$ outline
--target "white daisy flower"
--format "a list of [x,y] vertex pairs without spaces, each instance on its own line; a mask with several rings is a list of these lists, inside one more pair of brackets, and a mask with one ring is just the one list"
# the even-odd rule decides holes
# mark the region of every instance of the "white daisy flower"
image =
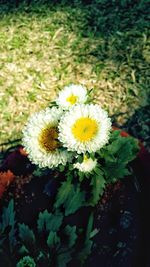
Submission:
[[71,107],[76,104],[83,103],[87,100],[87,92],[86,88],[80,85],[76,85],[72,84],[71,85],[64,87],[65,88],[61,91],[60,92],[57,99],[56,98],[56,103],[61,107],[64,109],[67,109]]
[[74,168],[78,169],[80,171],[85,173],[89,173],[94,170],[97,164],[97,160],[96,159],[94,160],[91,158],[89,158],[85,155],[82,163],[79,163],[79,162],[75,164],[74,163]]
[[52,109],[48,108],[32,115],[29,119],[23,131],[23,144],[28,155],[30,159],[33,163],[38,165],[42,168],[47,167],[51,168],[56,167],[60,164],[61,164],[65,165],[67,161],[68,157],[67,151],[62,151],[59,149],[60,145],[60,143],[57,137],[58,137],[58,127],[57,129],[59,119],[62,114],[62,110],[59,109],[55,107],[50,108]]
[[58,138],[69,151],[75,151],[78,153],[94,152],[98,150],[102,147],[107,143],[109,139],[109,135],[111,128],[111,121],[106,111],[103,110],[99,105],[95,104],[80,104],[73,107],[67,112],[65,114],[61,119],[59,125],[59,134]]

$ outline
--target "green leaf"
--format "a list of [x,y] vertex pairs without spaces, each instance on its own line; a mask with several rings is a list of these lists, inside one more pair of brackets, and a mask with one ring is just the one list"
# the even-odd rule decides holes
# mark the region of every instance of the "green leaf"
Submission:
[[101,150],[97,152],[100,157],[101,158],[105,160],[105,161],[109,161],[112,162],[116,161],[116,159],[114,155],[109,152],[108,152],[106,148],[104,149],[103,147]]
[[106,182],[103,176],[102,175],[96,176],[98,175],[93,175],[92,179],[91,177],[92,192],[92,196],[90,200],[90,205],[95,206],[98,202],[100,198],[100,196],[102,196],[105,186]]
[[48,256],[48,252],[46,255],[42,252],[44,251],[39,251],[39,255],[37,256],[37,260],[38,262],[42,260],[45,260],[45,256]]
[[97,234],[99,231],[99,229],[95,228],[90,234],[90,238],[93,238],[96,234],[97,236]]
[[74,168],[72,164],[68,164],[68,168],[70,172],[73,172],[71,171],[75,169]]
[[97,166],[94,170],[94,171],[98,176],[102,176],[103,175],[103,171],[99,168]]
[[95,159],[95,152],[91,152],[93,153],[90,153],[90,159],[91,157],[94,161]]
[[67,216],[74,213],[75,212],[81,207],[82,207],[85,202],[85,193],[84,191],[80,191],[80,188],[79,187],[76,189],[73,187],[64,204],[65,210],[65,215]]
[[46,209],[44,212],[40,212],[39,215],[38,221],[37,222],[38,232],[41,233],[45,231],[47,232],[52,231],[57,232],[59,229],[62,223],[63,218],[63,214],[61,213],[54,213],[56,214],[49,213]]
[[2,232],[5,232],[6,228],[9,228],[10,225],[10,229],[8,233],[9,239],[10,250],[13,251],[14,247],[16,244],[16,240],[15,233],[16,235],[15,222],[16,224],[15,218],[14,203],[13,198],[9,203],[7,208],[3,208],[2,218],[1,229]]
[[79,261],[83,264],[87,258],[91,253],[93,242],[92,240],[87,240],[89,241],[86,241],[83,248],[80,252],[78,256]]
[[34,260],[31,256],[25,256],[21,259],[20,259],[16,266],[17,267],[26,267],[24,266],[32,267],[36,267],[36,264]]
[[124,144],[122,141],[122,145],[118,153],[119,155],[118,160],[119,162],[127,164],[128,163],[133,160],[136,156],[139,150],[139,146],[138,145],[137,140],[131,137],[128,137],[123,139],[125,140],[126,138],[126,142],[124,141]]
[[78,162],[81,163],[83,162],[83,155],[79,155],[78,158]]
[[119,137],[120,137],[121,130],[113,130],[111,133],[110,138],[110,142],[112,142],[118,138]]
[[89,240],[90,238],[90,233],[92,232],[94,219],[93,212],[92,212],[89,217],[87,228],[86,233],[86,240]]
[[59,165],[59,170],[60,172],[64,172],[65,168],[65,166],[63,165]]
[[62,253],[58,255],[57,260],[57,267],[66,267],[67,265],[71,260],[72,259],[71,254],[70,252],[65,252],[67,253]]
[[83,172],[79,171],[78,174],[80,183],[81,182],[84,180],[85,176]]
[[117,163],[110,162],[106,162],[105,168],[104,172],[105,170],[106,179],[107,177],[107,182],[113,182],[117,180],[118,179],[124,178],[126,176],[130,174],[130,173],[127,168],[126,165],[127,164],[116,162]]
[[[43,251],[39,251],[39,253],[37,257],[37,262],[38,262],[37,266],[42,266],[45,264],[46,267],[45,261],[48,257],[50,263],[50,258],[49,253],[46,253],[46,255]],[[43,265],[42,264],[43,262]]]
[[59,189],[56,197],[56,201],[54,205],[55,208],[59,208],[67,199],[69,195],[72,190],[73,186],[70,181],[66,181],[64,182],[63,182]]
[[[139,147],[136,139],[132,137],[126,137],[118,136],[113,142],[106,146],[105,155],[104,159],[110,161],[110,156],[111,154],[111,159],[114,159],[115,162],[115,159],[121,163],[126,163],[126,164],[135,158],[139,149]],[[109,159],[108,157],[109,154]]]
[[68,243],[67,246],[69,248],[73,247],[76,241],[77,237],[76,230],[76,226],[72,226],[72,227],[69,225],[67,225],[64,230],[65,235],[67,235],[68,242],[66,243]]
[[37,177],[41,177],[41,176],[49,174],[50,170],[47,168],[43,168],[35,167],[37,168],[33,171],[33,175]]
[[28,247],[26,248],[33,246],[35,243],[35,236],[33,232],[28,226],[23,223],[24,224],[19,224],[19,236],[24,245]]
[[112,135],[110,139],[110,143],[106,146],[98,153],[100,157],[102,157],[104,161],[103,168],[107,182],[111,183],[112,182],[116,181],[121,178],[125,176],[130,174],[127,167],[128,163],[133,160],[136,156],[139,149],[138,143],[136,139],[132,137],[124,137],[120,136],[120,132],[116,132],[118,133],[112,133]]
[[2,226],[1,224],[3,231],[7,226],[11,225],[9,226],[14,226],[15,222],[15,216],[14,207],[14,203],[13,198],[9,203],[7,208],[3,208],[2,219]]
[[[67,182],[68,183],[72,184],[71,183],[74,177],[74,172],[73,172],[69,170],[65,173],[65,174]],[[63,183],[62,182],[62,184],[63,184]]]
[[60,238],[58,237],[56,232],[50,231],[49,236],[48,234],[47,244],[49,248],[53,248],[58,246],[60,243]]
[[25,247],[27,246],[22,245],[20,249],[18,250],[19,254],[23,254],[22,255],[24,254],[28,254],[29,252],[29,250]]
[[96,229],[93,230],[94,218],[93,212],[92,212],[89,217],[86,233],[86,236],[83,250],[80,252],[79,256],[80,260],[82,263],[86,260],[87,256],[91,253],[91,250],[93,242],[94,241],[90,240],[90,239],[95,236],[98,232],[100,230]]

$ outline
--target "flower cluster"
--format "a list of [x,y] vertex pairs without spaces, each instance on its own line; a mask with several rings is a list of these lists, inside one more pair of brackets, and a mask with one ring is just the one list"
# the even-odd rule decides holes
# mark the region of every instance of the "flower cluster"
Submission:
[[[93,229],[96,209],[94,209],[101,199],[104,205],[106,198],[104,194],[107,186],[131,174],[131,167],[129,164],[137,155],[139,148],[137,140],[131,137],[125,135],[118,130],[114,130],[111,124],[111,121],[106,111],[102,109],[99,105],[92,103],[90,92],[84,87],[80,85],[71,85],[64,88],[58,95],[55,101],[50,103],[49,107],[34,114],[30,117],[23,131],[23,139],[24,149],[20,148],[16,151],[10,154],[5,162],[3,170],[0,174],[0,199],[9,184],[14,180],[15,176],[11,171],[15,170],[15,173],[20,173],[20,168],[26,171],[30,169],[26,162],[25,157],[28,155],[32,163],[39,167],[32,166],[33,174],[34,177],[41,177],[42,181],[42,199],[44,192],[50,199],[52,206],[39,213],[37,224],[37,228],[30,229],[28,225],[16,222],[14,200],[10,201],[7,208],[4,208],[0,221],[2,235],[0,242],[2,244],[1,255],[5,259],[7,243],[4,241],[8,239],[9,260],[15,259],[13,263],[16,267],[55,266],[67,266],[73,262],[73,258],[77,259],[80,266],[84,265],[85,261],[92,251],[94,241],[92,238],[98,233],[99,229]],[[22,177],[24,182],[15,185],[22,190],[22,185],[27,181],[28,183],[33,176]],[[76,218],[78,222],[83,212],[84,218],[80,225],[76,224]],[[18,214],[22,213],[22,205],[17,204]],[[66,224],[68,215],[71,220],[71,226]],[[38,203],[40,199],[39,190],[35,196],[35,200],[39,197]],[[53,172],[49,171],[49,168],[58,168]],[[48,183],[43,180],[45,176],[49,178]],[[41,237],[44,237],[44,242],[41,243]],[[23,164],[21,160],[22,156],[24,159]],[[6,170],[6,165],[11,169]],[[69,216],[76,213],[74,217]],[[81,243],[80,249],[77,245]],[[88,226],[85,228],[85,221]],[[47,201],[44,205],[49,205]],[[49,208],[52,212],[47,212]],[[10,225],[8,230],[8,221]]]
[[[66,165],[68,162],[72,164],[73,168],[85,173],[86,172],[90,172],[97,166],[97,159],[93,159],[91,155],[102,148],[108,142],[111,128],[111,121],[106,111],[102,109],[99,105],[91,103],[88,92],[85,87],[78,85],[71,85],[65,87],[58,95],[55,101],[48,107],[46,109],[32,115],[29,119],[23,131],[23,144],[29,157],[32,162],[42,168],[48,167],[49,168],[54,168],[60,165]],[[82,155],[82,162],[77,161],[80,155]]]

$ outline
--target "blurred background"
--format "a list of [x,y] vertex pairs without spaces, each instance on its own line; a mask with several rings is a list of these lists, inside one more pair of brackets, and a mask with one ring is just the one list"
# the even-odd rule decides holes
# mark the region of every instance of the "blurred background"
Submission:
[[150,39],[148,38],[149,30],[149,16],[150,12],[147,0],[81,0],[75,0],[71,1],[63,0],[50,0],[44,1],[28,0],[24,1],[18,0],[1,0],[0,3],[0,141],[1,147],[5,147],[11,143],[20,141],[22,129],[29,115],[47,106],[51,100],[53,100],[57,92],[65,86],[71,83],[84,85],[89,89],[93,88],[95,95],[95,101],[108,111],[115,125],[124,129],[136,137],[142,140],[148,149],[150,148],[150,107],[149,72],[150,54],[149,49]]

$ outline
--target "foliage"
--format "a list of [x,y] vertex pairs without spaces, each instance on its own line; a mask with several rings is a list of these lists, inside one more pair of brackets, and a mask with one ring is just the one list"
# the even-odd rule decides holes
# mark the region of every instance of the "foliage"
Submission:
[[65,203],[68,197],[68,196],[72,190],[73,186],[70,181],[66,180],[68,181],[63,182],[60,188],[59,187],[59,191],[57,195],[57,199],[55,205],[56,208],[58,208],[64,203]]
[[30,247],[30,250],[35,244],[35,236],[32,230],[30,230],[30,229],[27,225],[23,224],[19,224],[19,237],[24,245],[26,247]]
[[34,172],[33,170],[33,175],[37,177],[38,177],[50,174],[50,173],[52,171],[47,168],[40,168],[37,166],[36,165]]
[[26,256],[24,257],[17,263],[17,267],[26,267],[24,266],[32,267],[36,267],[36,265],[33,259],[33,258],[30,257],[30,256]]
[[72,182],[68,181],[65,182],[63,182],[61,186],[58,190],[58,193],[56,197],[55,207],[57,208],[61,206],[63,203],[63,205],[65,209],[65,214],[66,216],[71,214],[78,210],[81,206],[82,207],[84,203],[85,205],[85,192],[80,190],[80,186],[78,185],[77,187],[70,183]]
[[[63,221],[64,217],[63,214],[58,211],[54,214],[50,213],[46,210],[40,213],[37,222],[37,229],[30,229],[29,226],[22,223],[17,223],[15,219],[14,202],[12,199],[9,203],[7,208],[3,208],[1,219],[0,229],[1,233],[0,238],[0,246],[1,244],[0,255],[2,265],[5,261],[5,266],[9,266],[8,263],[12,266],[22,267],[24,266],[28,266],[32,267],[37,266],[49,266],[66,267],[71,260],[73,255],[79,256],[78,250],[76,248],[81,229],[78,229],[76,226],[64,225]],[[87,230],[89,237],[92,231],[93,224],[90,223]],[[87,233],[85,234],[86,245],[87,247]],[[7,244],[4,243],[9,236],[9,239]],[[8,247],[11,247],[10,251],[8,251]],[[5,257],[8,261],[6,264]],[[86,247],[85,250],[86,253]]]
[[84,246],[81,250],[78,256],[79,259],[83,264],[84,262],[87,258],[90,253],[91,253],[93,242],[91,239],[91,235],[93,227],[93,222],[94,216],[93,218],[93,213],[91,213],[90,217],[89,215],[89,220],[87,226],[86,236],[84,244]]
[[120,135],[120,131],[113,131],[111,138],[110,143],[99,151],[99,155],[103,160],[103,164],[102,168],[105,174],[105,179],[106,177],[107,182],[114,182],[123,177],[130,174],[129,170],[128,169],[128,163],[133,160],[136,156],[139,149],[138,142],[137,140],[132,137],[123,137]]
[[93,175],[93,177],[91,179],[92,192],[92,196],[90,200],[90,204],[93,206],[95,206],[98,202],[100,199],[100,198],[103,194],[105,187],[106,182],[104,178],[104,175],[102,174],[98,174],[100,175]]
[[[66,216],[72,214],[82,207],[89,205],[94,206],[99,202],[103,194],[105,188],[107,184],[116,182],[117,180],[121,179],[130,174],[129,168],[129,164],[136,156],[139,150],[138,141],[132,137],[121,137],[119,129],[118,131],[114,130],[111,134],[109,143],[97,152],[93,154],[89,152],[89,156],[98,159],[98,163],[96,167],[92,172],[88,173],[79,172],[71,168],[71,164],[68,165],[68,169],[65,169],[65,173],[67,178],[58,188],[56,196],[56,200],[54,206],[55,208],[59,208],[63,206]],[[81,154],[79,157],[79,161],[83,161],[83,157]]]
[[42,233],[47,232],[51,230],[52,231],[56,231],[56,233],[59,229],[62,223],[63,217],[64,216],[60,213],[50,214],[46,209],[44,212],[40,212],[39,215],[38,222],[37,220],[38,229],[39,233]]
[[[73,257],[77,258],[82,266],[88,256],[91,252],[93,244],[93,237],[97,234],[98,230],[93,228],[94,213],[92,213],[89,217],[86,231],[82,229],[82,238],[80,241],[81,235],[81,229],[78,229],[76,225],[65,225],[65,217],[78,212],[80,209],[88,206],[95,207],[100,200],[103,194],[106,185],[114,182],[129,174],[129,163],[136,157],[138,150],[138,142],[132,137],[123,137],[120,135],[120,131],[112,131],[109,142],[98,152],[87,155],[92,158],[97,158],[97,166],[89,173],[81,173],[71,167],[71,163],[66,167],[62,169],[62,173],[65,180],[58,182],[57,189],[56,194],[55,192],[53,209],[51,213],[46,210],[39,213],[37,220],[37,227],[31,228],[23,223],[16,222],[14,206],[14,201],[11,200],[7,208],[3,208],[2,215],[0,221],[0,259],[5,262],[5,266],[9,266],[10,262],[13,262],[13,266],[26,266],[28,261],[28,266],[34,266],[34,263],[38,265],[43,264],[46,266],[66,267]],[[80,161],[82,162],[84,156],[80,155]],[[80,244],[80,249],[77,245]]]
[[0,224],[0,245],[4,248],[6,247],[9,242],[9,251],[13,253],[14,247],[16,244],[16,240],[15,235],[16,231],[15,224],[16,223],[15,219],[14,204],[13,200],[11,200],[7,208],[3,208],[3,213],[1,217]]

